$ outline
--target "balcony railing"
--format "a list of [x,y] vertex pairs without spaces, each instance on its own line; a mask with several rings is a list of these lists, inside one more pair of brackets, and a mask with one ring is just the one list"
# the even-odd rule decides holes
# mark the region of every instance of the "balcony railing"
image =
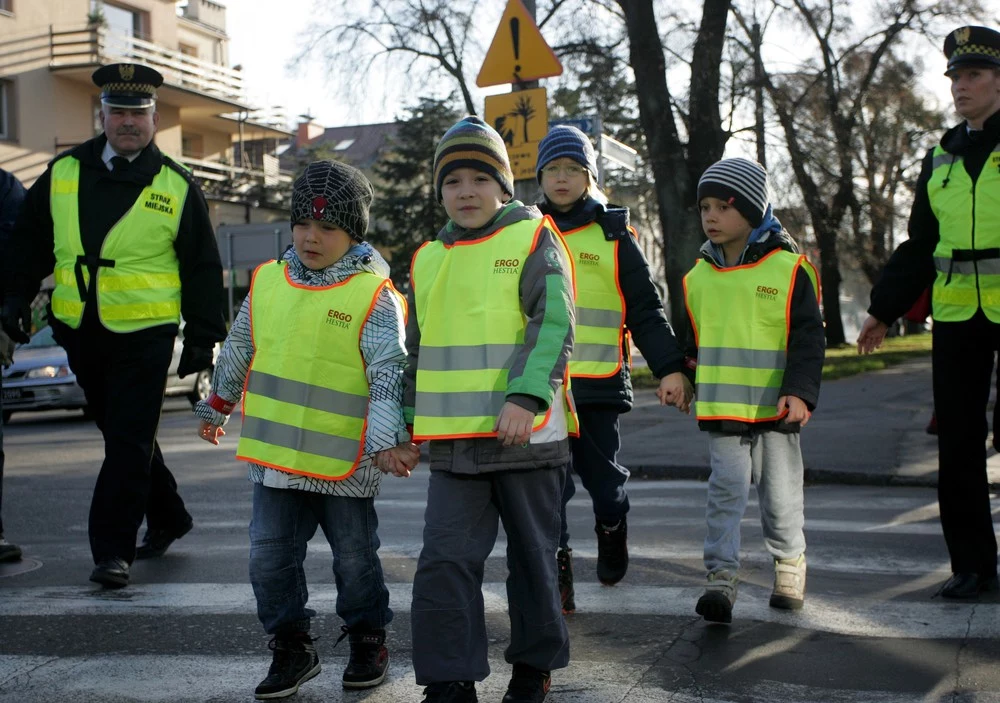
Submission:
[[0,73],[16,73],[47,65],[51,68],[59,68],[120,62],[132,62],[145,64],[160,71],[168,83],[231,102],[247,104],[242,72],[192,57],[149,41],[110,31],[103,27],[90,25],[59,29],[51,26],[46,30],[0,40]]

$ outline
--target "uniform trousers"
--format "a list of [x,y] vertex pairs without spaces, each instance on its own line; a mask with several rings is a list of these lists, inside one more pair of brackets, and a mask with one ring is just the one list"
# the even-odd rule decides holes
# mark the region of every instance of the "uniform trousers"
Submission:
[[129,333],[113,333],[91,318],[85,318],[80,328],[74,330],[51,317],[55,340],[66,350],[70,366],[86,396],[89,409],[104,437],[105,457],[94,489],[89,518],[90,545],[95,563],[114,557],[133,563],[138,531],[145,515],[148,529],[179,530],[190,522],[191,517],[177,491],[176,481],[165,464],[156,437],[177,325],[163,325]]
[[414,667],[417,685],[446,681],[482,681],[490,674],[483,588],[485,564],[494,547],[501,521],[507,536],[507,576],[506,589],[511,635],[505,658],[508,663],[524,663],[546,672],[569,665],[569,638],[561,608],[555,554],[559,537],[560,509],[565,467],[528,470],[509,470],[478,474],[459,474],[438,470],[431,471],[421,553],[414,578],[411,617]]
[[[992,518],[986,464],[986,443],[988,431],[986,412],[996,353],[1000,348],[1000,324],[992,323],[980,309],[970,320],[962,322],[934,322],[932,355],[934,406],[938,423],[939,463],[938,494],[941,523],[954,573],[978,573],[984,577],[997,574],[997,545]],[[997,413],[994,409],[994,445],[996,445]]]

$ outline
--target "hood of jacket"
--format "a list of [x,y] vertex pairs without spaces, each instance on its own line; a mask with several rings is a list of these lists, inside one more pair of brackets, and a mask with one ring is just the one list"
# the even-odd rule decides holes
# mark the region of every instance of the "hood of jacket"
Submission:
[[366,272],[385,278],[389,277],[389,265],[374,247],[367,242],[354,243],[343,257],[324,269],[315,270],[305,267],[291,244],[281,257],[289,265],[289,274],[293,281],[310,286],[324,286],[336,284],[357,273]]
[[511,200],[500,208],[494,217],[481,228],[471,229],[462,228],[451,220],[437,233],[437,239],[447,245],[460,241],[469,241],[483,238],[493,234],[500,229],[524,220],[541,219],[543,213],[535,206],[528,206],[517,200]]

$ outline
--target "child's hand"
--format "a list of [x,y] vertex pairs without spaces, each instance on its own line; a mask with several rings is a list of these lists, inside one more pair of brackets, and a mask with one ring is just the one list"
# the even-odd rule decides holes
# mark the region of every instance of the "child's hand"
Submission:
[[789,423],[794,423],[798,422],[803,428],[808,422],[811,416],[804,401],[797,397],[788,395],[779,397],[777,408],[780,415],[787,407],[788,413],[784,420]]
[[676,372],[662,378],[656,392],[661,405],[671,405],[686,413],[690,414],[690,400],[693,395],[693,390],[683,373]]
[[863,324],[857,340],[858,355],[871,353],[881,346],[885,338],[888,331],[888,326],[873,316],[868,316]]
[[204,440],[215,445],[219,445],[219,437],[223,436],[226,434],[222,427],[211,423],[205,420],[200,420],[199,437]]
[[394,447],[377,453],[375,459],[376,466],[384,473],[391,473],[396,476],[405,478],[410,476],[412,470],[419,461],[419,448],[411,442],[404,442]]
[[514,403],[508,401],[503,406],[493,429],[497,432],[497,441],[506,446],[517,444],[527,445],[530,439],[535,415],[532,412]]

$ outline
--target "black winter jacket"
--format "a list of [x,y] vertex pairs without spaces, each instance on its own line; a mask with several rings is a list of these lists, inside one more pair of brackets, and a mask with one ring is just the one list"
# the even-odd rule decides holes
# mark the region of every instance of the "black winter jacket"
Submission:
[[[825,336],[819,303],[809,277],[800,269],[794,281],[790,314],[790,327],[785,370],[779,395],[795,396],[804,401],[810,411],[814,410],[818,402],[825,351]],[[754,424],[725,420],[699,421],[699,429],[706,431],[723,432],[729,434],[743,434],[751,430],[775,430],[788,433],[800,432],[799,423],[788,423],[782,420]],[[798,254],[798,247],[788,233],[783,230],[779,233],[767,233],[758,241],[748,245],[741,260],[741,264],[751,264],[778,248]],[[686,355],[692,359],[697,359],[697,348],[692,326],[688,320],[686,343]],[[707,241],[701,250],[702,257],[714,265],[719,265],[712,252],[711,243]]]
[[[927,185],[933,170],[933,148],[925,156],[917,182],[908,226],[909,238],[898,247],[888,261],[878,282],[872,290],[869,314],[889,325],[908,311],[924,290],[934,282],[936,276],[933,253],[940,239],[940,224],[931,207],[927,190]],[[962,157],[962,162],[974,184],[993,150],[1000,142],[1000,111],[987,119],[981,132],[969,133],[966,121],[950,129],[943,135],[940,144],[948,153]]]
[[[630,230],[628,209],[604,205],[589,197],[581,199],[568,213],[558,213],[546,202],[538,205],[542,212],[552,217],[560,231],[567,232],[584,227],[596,221],[604,231],[606,240],[618,240],[618,281],[625,303],[625,326],[657,379],[683,370],[683,355],[681,347],[667,319],[661,298],[649,270],[649,265]],[[626,337],[623,341],[623,364],[619,374],[605,379],[583,378],[572,378],[572,391],[577,407],[598,406],[616,409],[622,413],[630,411],[633,403],[633,393],[630,370],[630,353]]]
[[[198,184],[187,171],[166,156],[153,144],[148,145],[125,171],[109,171],[101,157],[107,138],[102,134],[53,159],[71,155],[80,161],[79,221],[82,244],[86,254],[99,255],[106,235],[133,205],[144,188],[149,185],[164,164],[182,174],[189,181],[189,191],[182,210],[178,233],[174,243],[178,260],[181,283],[181,313],[185,323],[185,341],[195,346],[210,347],[226,337],[221,261],[206,202]],[[55,264],[53,223],[50,210],[51,162],[49,167],[29,189],[21,216],[16,223],[8,251],[3,261],[5,294],[31,301],[37,294],[41,281],[53,271]],[[94,315],[96,306],[87,304],[84,315]]]
[[0,261],[6,256],[5,250],[8,244],[14,225],[23,203],[26,192],[20,181],[12,174],[0,168]]

